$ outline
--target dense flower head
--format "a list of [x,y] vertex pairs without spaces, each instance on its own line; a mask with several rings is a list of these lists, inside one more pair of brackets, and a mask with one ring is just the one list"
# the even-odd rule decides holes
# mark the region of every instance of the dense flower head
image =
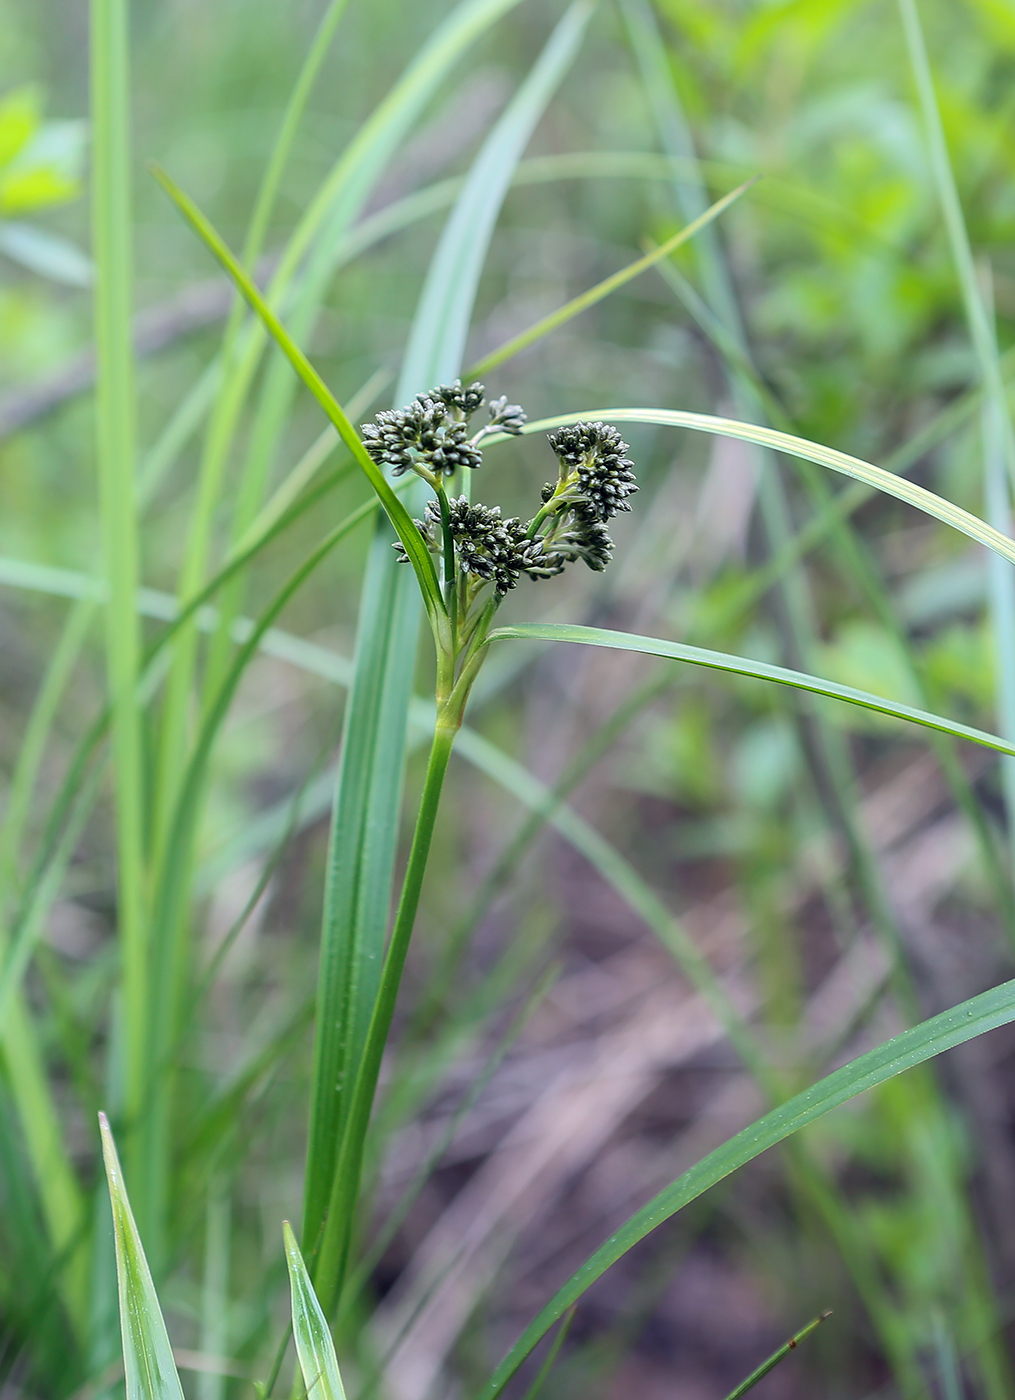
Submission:
[[437,386],[423,394],[417,395],[417,403],[424,404],[431,402],[443,403],[446,409],[466,420],[483,404],[485,392],[484,386],[478,382],[466,386],[462,385],[460,380],[456,379],[452,384]]
[[440,401],[421,396],[405,409],[383,411],[377,414],[374,423],[363,426],[362,434],[366,450],[379,466],[389,466],[394,475],[401,475],[418,461],[436,475],[451,475],[460,466],[474,468],[482,461],[481,453],[468,440],[468,427],[466,421],[450,417],[447,405]]
[[[460,570],[482,581],[492,583],[497,593],[503,595],[515,586],[523,572],[537,576],[533,571],[542,555],[541,541],[529,539],[520,520],[514,517],[503,518],[500,508],[471,503],[464,496],[449,499],[449,528]],[[426,507],[424,519],[415,523],[431,551],[440,554],[443,549],[443,530],[439,503],[431,500]],[[408,556],[399,541],[395,546],[403,562]]]
[[592,571],[602,572],[610,561],[614,547],[612,538],[604,525],[597,521],[576,518],[571,522],[570,527],[551,537],[545,547],[547,552],[561,559],[562,563],[583,560]]
[[[626,455],[629,449],[616,429],[601,422],[580,422],[552,433],[548,440],[561,465],[561,480],[575,476],[574,486],[567,491],[568,503],[574,502],[576,518],[586,514],[589,519],[604,523],[620,512],[631,509],[626,498],[638,490],[633,463]],[[548,493],[544,487],[544,501],[559,488],[551,486]]]
[[439,477],[452,475],[460,467],[474,469],[481,464],[482,456],[477,444],[487,434],[497,430],[513,434],[520,432],[526,416],[519,405],[509,404],[505,395],[488,405],[489,423],[470,439],[468,421],[484,403],[485,390],[481,382],[463,386],[459,379],[450,384],[439,385],[419,395],[405,408],[379,411],[372,423],[363,426],[362,435],[366,449],[377,465],[389,467],[396,477],[411,469],[420,469]]
[[[626,499],[638,489],[627,445],[615,429],[601,422],[581,422],[559,430],[548,439],[561,464],[557,482],[542,489],[543,507],[527,525],[516,517],[504,518],[499,507],[470,503],[466,496],[446,498],[433,476],[450,475],[458,465],[477,466],[480,456],[477,445],[490,433],[518,434],[526,421],[523,410],[504,396],[487,404],[489,423],[471,438],[466,438],[468,418],[484,405],[484,386],[452,383],[421,393],[406,409],[382,412],[362,433],[373,460],[389,465],[397,474],[413,467],[428,477],[441,499],[428,502],[423,519],[414,522],[432,554],[443,556],[447,544],[454,551],[453,575],[460,580],[471,579],[473,585],[490,584],[500,598],[514,588],[523,574],[536,581],[560,575],[568,564],[582,560],[592,571],[602,571],[610,561],[614,545],[605,525],[616,513],[630,508]],[[408,555],[401,541],[395,547],[404,563]],[[445,503],[447,522],[442,524],[441,500]]]

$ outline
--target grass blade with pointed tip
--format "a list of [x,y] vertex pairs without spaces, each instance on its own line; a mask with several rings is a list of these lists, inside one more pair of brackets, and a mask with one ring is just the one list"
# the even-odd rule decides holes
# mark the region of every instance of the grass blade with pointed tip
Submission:
[[[681,428],[739,439],[807,460],[863,483],[900,500],[960,531],[1015,564],[1015,542],[971,513],[916,484],[863,460],[785,432],[740,421],[684,411],[647,408],[605,408],[561,415],[525,424],[521,432],[527,434],[543,432],[588,419],[599,419],[617,423],[639,423]],[[505,436],[495,435],[487,439],[488,446],[505,440]]]
[[283,1226],[286,1257],[291,1291],[293,1336],[307,1394],[313,1400],[346,1400],[330,1330],[314,1290],[296,1239],[288,1221]]
[[1006,982],[910,1029],[843,1066],[751,1124],[684,1173],[627,1220],[560,1288],[512,1347],[481,1392],[477,1400],[496,1400],[528,1355],[553,1325],[613,1263],[665,1221],[738,1169],[844,1103],[947,1050],[1015,1021],[1015,981]]
[[760,177],[753,177],[714,204],[705,212],[662,244],[653,248],[642,257],[575,297],[484,357],[469,369],[466,377],[471,380],[481,377],[594,305],[668,256],[703,230],[753,186]]
[[738,1400],[772,1370],[829,1316],[831,1312],[825,1312],[815,1318],[779,1348],[728,1395],[727,1400]]
[[158,1299],[128,1198],[114,1140],[105,1114],[99,1113],[102,1148],[113,1218],[123,1353],[127,1400],[183,1400],[183,1393]]
[[686,662],[690,664],[773,682],[848,703],[969,741],[1005,754],[1015,755],[1015,744],[1001,737],[919,709],[805,673],[759,661],[675,642],[616,631],[571,624],[520,624],[496,629],[488,640],[517,639],[566,642],[632,651]]
[[591,0],[573,0],[518,92],[484,144],[474,162],[434,254],[406,350],[407,367],[431,361],[429,382],[437,382],[459,373],[480,276],[494,226],[517,165],[543,111],[574,55],[592,13]]
[[323,409],[372,486],[405,548],[416,575],[426,604],[431,611],[444,611],[444,603],[431,556],[406,509],[368,453],[355,429],[319,374],[292,340],[276,315],[262,297],[253,281],[199,209],[159,167],[153,167],[153,173],[182,214],[224,269],[261,320],[300,378]]
[[108,686],[112,710],[118,875],[117,927],[123,962],[124,1075],[129,1112],[138,1113],[147,1060],[148,950],[145,913],[144,794],[141,717],[135,699],[142,643],[134,603],[139,575],[135,480],[135,406],[131,318],[132,254],[128,14],[126,0],[93,0],[91,11],[91,89],[93,173],[92,214],[95,263],[96,437],[104,569],[111,597],[105,616]]

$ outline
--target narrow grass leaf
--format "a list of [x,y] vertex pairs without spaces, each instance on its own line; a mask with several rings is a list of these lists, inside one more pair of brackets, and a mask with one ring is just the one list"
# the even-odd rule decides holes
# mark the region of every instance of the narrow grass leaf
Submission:
[[829,1316],[831,1312],[825,1312],[815,1318],[779,1348],[728,1395],[727,1400],[738,1400],[751,1389],[793,1351]]
[[340,1375],[334,1346],[329,1327],[314,1290],[296,1239],[288,1222],[283,1225],[286,1257],[291,1291],[293,1335],[306,1392],[310,1400],[344,1400],[345,1394]]
[[564,1316],[537,1374],[525,1395],[523,1400],[538,1400],[547,1379],[570,1329],[577,1308],[572,1307]]
[[132,289],[132,217],[130,195],[130,113],[127,0],[91,0],[92,205],[93,249],[96,265],[95,304],[97,448],[104,564],[110,599],[106,614],[108,684],[113,716],[118,874],[117,922],[123,961],[124,1065],[128,1111],[138,1113],[147,1060],[148,956],[145,910],[144,808],[141,718],[135,699],[141,652],[135,601],[139,573],[135,480],[135,410],[131,311]]
[[127,1400],[183,1400],[183,1393],[157,1295],[125,1187],[114,1140],[105,1114],[99,1114],[103,1155],[113,1215],[122,1340]]
[[591,307],[670,255],[694,237],[740,198],[761,177],[754,177],[715,203],[694,221],[640,258],[571,300],[478,361],[467,373],[468,380],[479,378]]
[[[992,300],[981,288],[936,97],[930,64],[916,0],[897,0],[928,143],[931,169],[961,290],[966,320],[986,401],[982,415],[982,437],[987,515],[992,525],[1005,533],[1011,529],[1011,491],[1015,478],[1015,432],[1001,365]],[[1001,728],[1009,738],[1015,735],[1015,577],[993,557],[988,576],[991,617],[997,654],[997,705]],[[1015,855],[1015,765],[1005,761],[1002,768],[1010,851]]]
[[[344,241],[383,169],[463,51],[519,0],[464,0],[437,27],[388,96],[363,123],[310,204],[284,252],[266,299],[274,306],[286,300],[286,322],[294,341],[310,342],[327,288],[337,268],[345,261]],[[248,451],[237,484],[233,529],[234,539],[245,532],[260,506],[272,459],[292,403],[294,384],[277,356],[270,364],[260,392]]]
[[479,280],[493,228],[517,165],[541,115],[573,57],[592,13],[591,0],[575,0],[563,17],[519,91],[487,139],[474,162],[433,258],[405,354],[407,366],[430,361],[430,377],[436,382],[459,372]]
[[904,1032],[845,1065],[751,1124],[670,1184],[624,1223],[563,1285],[515,1343],[479,1394],[478,1400],[495,1400],[533,1349],[555,1323],[610,1266],[647,1235],[724,1178],[842,1104],[949,1049],[1015,1021],[1015,980],[994,988]]
[[405,548],[418,579],[428,609],[444,611],[444,604],[432,560],[411,518],[385,477],[373,461],[354,428],[320,376],[293,341],[250,277],[197,207],[160,168],[154,167],[155,176],[191,226],[227,272],[332,423],[368,479]]
[[796,670],[685,644],[616,631],[570,624],[519,624],[498,629],[491,633],[489,640],[514,639],[567,642],[636,652],[683,661],[690,664],[773,682],[841,701],[960,738],[1006,754],[1015,755],[1015,744],[1001,737],[898,702]]
[[[1010,562],[1015,564],[1015,541],[960,507],[904,478],[850,455],[779,430],[725,418],[676,410],[645,408],[607,408],[567,414],[526,424],[523,433],[547,432],[561,426],[588,419],[601,419],[616,423],[630,422],[674,427],[739,439],[807,460],[854,479],[905,502],[974,539]],[[498,434],[487,439],[488,445],[507,440]]]

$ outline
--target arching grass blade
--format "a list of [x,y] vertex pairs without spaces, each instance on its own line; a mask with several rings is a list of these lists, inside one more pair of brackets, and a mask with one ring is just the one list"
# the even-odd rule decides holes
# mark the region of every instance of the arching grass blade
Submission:
[[567,642],[613,648],[684,661],[690,664],[773,682],[841,701],[910,722],[1008,754],[1015,754],[1015,744],[1001,737],[917,708],[785,667],[675,642],[604,629],[568,624],[520,624],[497,629],[491,633],[489,640],[520,639]]
[[[1015,542],[971,513],[916,484],[861,459],[781,431],[735,420],[677,410],[641,408],[604,408],[558,416],[526,424],[522,431],[529,434],[549,431],[557,427],[589,419],[601,419],[616,423],[641,423],[680,428],[740,439],[807,460],[863,483],[898,499],[958,530],[1015,564]],[[487,441],[489,445],[505,440],[502,436],[491,436]]]
[[704,213],[661,245],[653,248],[641,258],[618,271],[541,319],[472,366],[466,374],[469,379],[479,378],[555,330],[664,259],[693,238],[740,198],[761,177],[753,177],[715,203]]
[[917,1065],[989,1031],[1015,1021],[1015,980],[994,988],[904,1032],[840,1068],[751,1124],[670,1184],[620,1227],[571,1277],[540,1312],[494,1372],[477,1400],[495,1400],[532,1350],[556,1322],[608,1268],[647,1235],[724,1178],[842,1104]]

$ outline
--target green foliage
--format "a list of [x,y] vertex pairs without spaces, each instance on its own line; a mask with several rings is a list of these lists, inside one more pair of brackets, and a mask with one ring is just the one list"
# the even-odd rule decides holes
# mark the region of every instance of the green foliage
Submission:
[[[91,0],[90,119],[94,317],[71,290],[93,280],[78,221],[82,125],[42,120],[47,88],[72,95],[80,57],[59,54],[48,1],[14,6],[0,103],[0,250],[44,281],[9,268],[4,346],[43,366],[65,398],[43,421],[46,383],[3,403],[4,624],[21,649],[0,689],[0,1317],[5,1367],[42,1395],[105,1394],[116,1374],[111,1270],[116,1266],[127,1396],[181,1396],[180,1369],[193,1366],[199,1400],[226,1400],[249,1379],[270,1395],[295,1347],[294,1392],[416,1400],[441,1388],[493,1400],[561,1323],[527,1389],[602,1394],[674,1270],[663,1222],[695,1268],[698,1234],[727,1259],[753,1251],[772,1331],[707,1383],[753,1387],[817,1325],[770,1352],[787,1319],[834,1300],[837,1318],[798,1361],[860,1394],[885,1378],[914,1395],[936,1368],[949,1399],[1006,1400],[1014,1391],[1000,1334],[1008,1265],[984,1200],[996,1210],[1006,1162],[977,1074],[953,1059],[939,1080],[929,1062],[1014,1019],[1010,62],[1015,32],[996,6],[966,13],[900,0],[898,26],[869,6],[627,0],[544,12],[509,0],[262,7],[237,26],[227,6],[184,23],[122,0]],[[77,1126],[105,1104],[117,1122],[136,1214],[101,1119],[113,1234]],[[58,354],[95,342],[95,405]],[[725,1076],[703,1107],[693,1093],[667,1118],[665,1075],[684,1088]],[[491,1342],[536,1312],[498,1366]],[[137,323],[133,312],[179,287],[186,295]],[[539,1103],[517,1105],[511,1057]],[[694,1057],[722,1040],[736,1069]]]

